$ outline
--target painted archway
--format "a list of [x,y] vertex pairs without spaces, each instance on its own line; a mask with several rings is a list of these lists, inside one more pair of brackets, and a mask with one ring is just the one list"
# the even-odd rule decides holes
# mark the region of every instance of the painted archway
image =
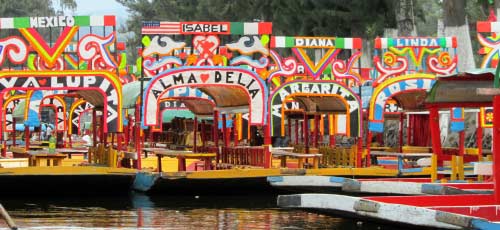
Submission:
[[72,105],[69,112],[69,118],[70,123],[68,126],[68,133],[69,135],[74,134],[74,130],[78,130],[77,131],[76,133],[80,135],[80,128],[79,130],[80,124],[80,115],[88,111],[91,111],[94,107],[95,106],[88,102],[84,99],[80,99],[76,101],[72,104]]
[[53,95],[48,95],[43,98],[40,105],[40,112],[42,107],[49,107],[53,109],[56,115],[55,120],[56,118],[56,131],[59,132],[63,132],[67,130],[67,125],[68,121],[66,115],[66,105],[64,100],[62,97]]
[[325,96],[332,96],[340,98],[343,102],[348,111],[345,112],[350,115],[349,125],[350,129],[347,131],[349,136],[358,137],[362,135],[361,100],[352,90],[337,82],[333,81],[294,81],[283,85],[276,89],[272,94],[270,98],[269,107],[271,111],[270,115],[271,135],[274,136],[282,136],[284,130],[282,128],[281,123],[285,109],[284,106],[288,103],[288,99],[296,95]]
[[13,89],[22,90],[31,90],[35,88],[38,90],[78,90],[87,91],[91,90],[99,92],[103,97],[103,110],[106,111],[103,115],[105,119],[104,132],[122,132],[122,114],[118,112],[121,108],[122,93],[121,84],[116,76],[109,72],[101,71],[61,71],[57,72],[51,71],[9,71],[0,73],[0,92]]
[[5,132],[13,132],[14,130],[13,123],[14,125],[13,118],[13,112],[16,106],[23,101],[26,100],[27,95],[26,94],[24,95],[15,95],[10,97],[6,100],[4,104],[3,111],[6,111],[3,113],[4,119],[4,128]]
[[435,81],[436,76],[431,74],[412,74],[410,75],[402,76],[389,79],[383,82],[375,88],[372,96],[370,100],[369,109],[369,124],[368,129],[373,132],[384,132],[384,113],[387,101],[394,96],[403,92],[420,91],[426,91],[430,90]]
[[190,87],[199,88],[214,99],[217,105],[228,103],[239,100],[240,102],[245,99],[239,98],[225,98],[218,96],[214,88],[219,89],[223,88],[238,91],[244,91],[247,97],[245,104],[249,105],[249,109],[251,118],[251,124],[256,125],[262,125],[266,124],[266,116],[267,108],[265,102],[267,101],[268,91],[266,84],[257,74],[251,71],[239,68],[229,67],[189,67],[165,71],[150,81],[144,93],[144,101],[145,105],[143,109],[144,118],[143,123],[148,126],[156,126],[159,120],[157,111],[159,98],[168,90],[183,87]]

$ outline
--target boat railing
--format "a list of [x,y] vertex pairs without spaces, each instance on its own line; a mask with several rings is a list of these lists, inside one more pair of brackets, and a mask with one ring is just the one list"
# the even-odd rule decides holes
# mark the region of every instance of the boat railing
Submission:
[[238,166],[244,166],[265,167],[265,154],[264,147],[260,146],[237,146],[235,147],[222,147],[218,163],[227,164]]

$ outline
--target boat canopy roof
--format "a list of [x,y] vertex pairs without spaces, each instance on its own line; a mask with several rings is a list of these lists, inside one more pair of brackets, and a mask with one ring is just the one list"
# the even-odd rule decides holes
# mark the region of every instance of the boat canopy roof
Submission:
[[489,95],[479,92],[493,88],[494,69],[483,69],[481,70],[475,69],[473,70],[464,72],[453,75],[439,76],[436,80],[436,82],[428,93],[425,102],[427,106],[431,106],[444,108],[455,107],[474,107],[491,106],[493,95]]

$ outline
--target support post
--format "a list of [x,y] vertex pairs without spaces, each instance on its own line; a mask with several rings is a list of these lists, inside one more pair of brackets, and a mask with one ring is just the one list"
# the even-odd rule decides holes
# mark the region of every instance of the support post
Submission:
[[92,112],[92,123],[93,127],[92,131],[93,141],[93,147],[96,147],[97,145],[97,113],[95,109],[93,109]]
[[457,157],[457,163],[458,179],[460,180],[464,180],[464,167],[463,160],[465,153],[465,132],[464,130],[459,132],[459,154]]
[[221,153],[219,150],[219,143],[218,126],[218,120],[219,114],[217,110],[214,110],[213,129],[213,138],[214,144],[217,149],[216,164],[219,163]]
[[25,150],[27,151],[29,150],[30,140],[30,133],[29,126],[25,125]]
[[371,166],[371,145],[372,135],[373,135],[371,131],[369,130],[368,130],[366,146],[367,151],[366,160],[366,166],[369,167]]
[[[400,118],[399,125],[399,152],[401,153],[403,152],[402,148],[403,150],[403,138],[404,134],[403,130],[404,126],[403,127],[404,117],[404,113],[400,113],[399,118]],[[409,134],[408,132],[407,134]]]
[[224,146],[225,148],[229,147],[229,142],[227,134],[227,129],[226,120],[227,122],[226,114],[222,114],[222,124],[223,140]]
[[299,120],[297,119],[295,119],[295,145],[297,145],[299,141]]
[[15,129],[16,125],[16,118],[13,118],[13,124],[12,124],[13,126],[12,139],[13,137],[12,142],[12,146],[16,146],[16,127]]
[[135,112],[135,116],[134,120],[135,122],[134,128],[135,126],[135,145],[137,153],[137,163],[136,165],[139,170],[142,168],[141,161],[142,152],[141,137],[141,119],[140,121],[141,115],[141,110],[140,112],[141,107],[140,103],[137,103],[136,106]]
[[433,167],[433,171],[431,173],[431,178],[436,178],[437,180],[437,171],[439,166],[442,166],[443,163],[441,143],[440,136],[439,121],[439,117],[438,108],[432,107],[430,108],[429,121],[431,134],[432,142],[433,156],[435,156],[436,166],[437,167]]
[[314,127],[313,142],[313,146],[316,148],[318,148],[319,144],[318,142],[319,138],[319,115],[315,114],[314,117]]
[[202,120],[201,125],[201,134],[202,148],[205,149],[206,136],[205,129],[205,120]]
[[304,112],[303,130],[304,140],[304,150],[307,155],[309,152],[309,127],[308,117],[306,113]]
[[198,119],[195,115],[194,120],[194,128],[193,132],[194,136],[193,141],[193,152],[197,152],[197,135],[198,123]]
[[[407,131],[407,137],[406,135],[407,140],[406,144],[409,146],[413,145],[412,144],[412,131],[414,124],[415,115],[413,115],[409,114],[408,116],[407,114],[407,124],[408,122]],[[404,123],[404,120],[403,121]]]
[[500,96],[498,95],[493,98],[493,136],[493,160],[492,165],[493,169],[494,191],[494,195],[496,205],[500,204],[500,162],[498,162],[500,158]]
[[[481,126],[481,114],[479,111],[477,114],[477,125],[476,140],[478,152],[478,160],[479,162],[483,161],[483,143],[482,145],[483,137],[483,129]],[[478,175],[478,181],[483,181],[483,177],[482,175]]]

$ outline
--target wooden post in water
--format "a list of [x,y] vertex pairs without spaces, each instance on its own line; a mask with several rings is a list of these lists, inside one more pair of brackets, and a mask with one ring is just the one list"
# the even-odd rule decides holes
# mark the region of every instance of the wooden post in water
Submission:
[[0,213],[3,218],[6,222],[9,228],[13,230],[16,230],[17,228],[16,224],[15,223],[10,216],[3,206],[0,203]]

